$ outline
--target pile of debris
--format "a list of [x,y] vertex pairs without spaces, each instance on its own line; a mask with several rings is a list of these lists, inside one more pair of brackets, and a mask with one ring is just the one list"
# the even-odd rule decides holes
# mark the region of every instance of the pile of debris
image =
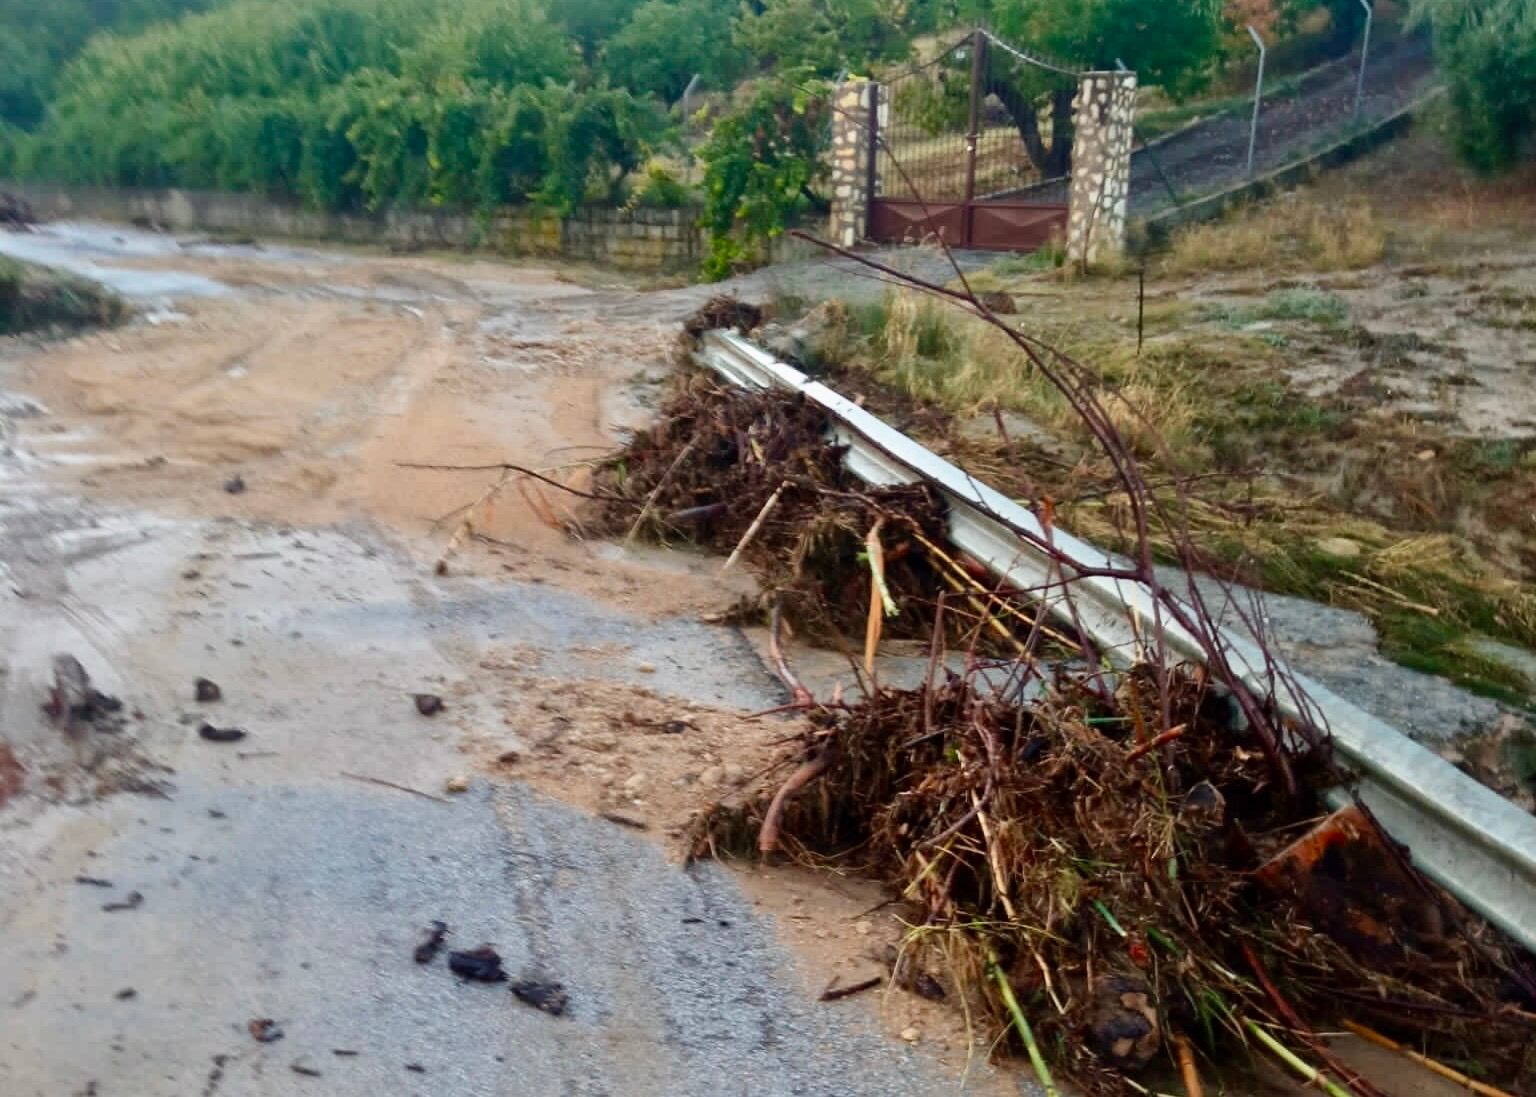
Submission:
[[[1245,690],[1214,648],[1206,665],[1182,665],[1151,637],[1135,666],[1118,668],[1070,627],[1043,617],[1025,592],[1007,590],[945,542],[942,503],[921,486],[874,492],[847,475],[821,412],[792,395],[736,392],[701,374],[685,374],[652,429],[603,466],[599,524],[663,540],[686,539],[746,561],[761,577],[778,667],[806,728],[746,799],[717,805],[697,826],[694,856],[772,853],[884,880],[905,905],[912,928],[901,964],[920,969],[1021,1046],[1049,1091],[1059,1073],[1092,1095],[1147,1092],[1159,1070],[1181,1074],[1191,1095],[1237,1051],[1265,1053],[1331,1094],[1380,1095],[1320,1034],[1344,1028],[1430,1057],[1435,1069],[1536,1093],[1536,963],[1421,875],[1360,804],[1329,816],[1321,792],[1348,784],[1334,764],[1327,732],[1280,718],[1274,699]],[[848,649],[861,700],[817,699],[797,680],[779,645],[780,608]],[[890,627],[930,640],[928,681],[915,691],[881,687],[873,654]],[[1064,576],[1056,621],[1069,620],[1072,578]],[[1189,631],[1211,637],[1201,608]],[[863,660],[847,638],[862,634]]]
[[796,396],[773,392],[742,394],[701,371],[681,374],[655,425],[598,468],[593,493],[604,500],[593,522],[598,531],[673,543],[687,541],[749,564],[762,580],[759,604],[741,607],[742,614],[762,613],[771,605],[781,605],[787,619],[808,634],[825,640],[866,623],[872,528],[883,582],[898,613],[882,616],[882,631],[891,636],[925,636],[936,594],[961,581],[934,552],[943,537],[944,513],[940,499],[923,484],[872,490],[844,471],[841,449],[828,443],[826,413]]
[[30,231],[30,227],[39,221],[31,205],[18,195],[0,189],[0,226],[15,231]]

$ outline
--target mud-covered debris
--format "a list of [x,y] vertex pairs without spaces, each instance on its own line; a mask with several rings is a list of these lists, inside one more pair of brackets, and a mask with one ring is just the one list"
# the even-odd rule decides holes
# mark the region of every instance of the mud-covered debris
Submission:
[[985,291],[978,294],[978,302],[992,312],[999,315],[1009,315],[1018,313],[1017,303],[1012,295],[1002,291]]
[[649,824],[643,819],[615,811],[603,811],[598,814],[600,818],[625,828],[643,831],[649,829]]
[[423,716],[432,716],[444,711],[444,702],[440,696],[429,693],[418,693],[413,696],[415,707],[419,714]]
[[1100,1057],[1116,1068],[1131,1073],[1141,1070],[1155,1057],[1161,1045],[1160,1025],[1150,986],[1144,980],[1134,976],[1113,975],[1103,977],[1095,986],[1093,1004],[1088,1020],[1087,1035],[1091,1046]]
[[204,740],[217,743],[232,743],[245,739],[248,733],[243,729],[232,727],[221,728],[206,722],[200,726],[198,734]]
[[101,909],[105,912],[111,912],[128,911],[136,909],[142,905],[144,898],[141,892],[135,890],[130,892],[124,899],[104,904]]
[[909,989],[920,997],[932,1001],[943,1000],[946,996],[946,991],[936,978],[927,972],[919,971],[913,975]]
[[38,219],[31,205],[19,195],[12,192],[0,190],[0,225],[13,230],[30,231],[30,227],[37,223]]
[[473,950],[453,951],[449,953],[449,967],[452,972],[465,980],[487,982],[506,982],[507,976],[502,967],[501,958],[495,949],[489,945],[483,945]]
[[210,703],[222,700],[222,691],[220,686],[210,679],[201,677],[196,679],[194,684],[195,700],[200,703]]
[[821,993],[818,1000],[822,1002],[830,1002],[857,995],[866,992],[882,985],[884,981],[883,977],[875,976],[847,986],[831,986]]
[[566,1011],[569,1004],[568,996],[562,984],[534,979],[522,979],[512,985],[511,991],[519,1000],[532,1007],[554,1016],[562,1016]]
[[120,716],[123,706],[121,700],[95,689],[83,665],[72,655],[63,652],[53,658],[53,682],[43,709],[53,722],[69,735],[80,735],[88,725],[96,731],[115,732],[122,728]]
[[708,331],[720,329],[736,329],[743,333],[749,332],[762,322],[763,310],[757,306],[741,301],[731,295],[718,295],[711,298],[684,322],[684,330],[689,337],[696,340]]
[[440,920],[433,920],[426,931],[426,935],[423,941],[417,945],[413,953],[413,958],[417,964],[427,964],[432,962],[437,956],[443,947],[448,931],[447,923]]
[[223,486],[225,492],[234,495],[240,494],[245,492],[247,488],[244,478],[237,474],[226,481]]
[[249,1020],[247,1027],[249,1032],[253,1039],[260,1043],[271,1043],[280,1040],[284,1037],[284,1033],[277,1021],[271,1018],[258,1018]]

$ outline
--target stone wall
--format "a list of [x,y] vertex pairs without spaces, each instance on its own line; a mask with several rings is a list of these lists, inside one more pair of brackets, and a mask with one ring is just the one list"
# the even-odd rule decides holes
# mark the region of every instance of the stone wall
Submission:
[[[555,256],[642,271],[692,271],[703,258],[705,244],[692,210],[582,208],[566,219],[518,207],[485,217],[445,211],[402,209],[365,213],[339,213],[314,210],[257,195],[207,191],[92,188],[0,183],[0,188],[20,193],[46,219],[90,219],[122,222],[149,221],[179,232],[199,232],[318,240],[412,248],[479,249],[512,255]],[[770,247],[770,259],[778,261],[811,253],[811,246],[783,238]]]
[[850,81],[840,85],[833,98],[831,184],[833,195],[829,229],[830,239],[841,247],[850,248],[862,242],[867,235],[870,200],[872,137],[870,122],[878,85],[865,81]]
[[1090,264],[1116,256],[1124,250],[1137,78],[1134,72],[1089,72],[1082,77],[1074,106],[1074,144],[1066,254],[1070,262]]

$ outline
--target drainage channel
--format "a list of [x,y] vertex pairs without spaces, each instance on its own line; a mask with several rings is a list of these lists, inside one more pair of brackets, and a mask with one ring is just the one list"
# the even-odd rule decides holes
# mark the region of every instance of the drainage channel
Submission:
[[[1340,759],[1358,775],[1358,796],[1423,872],[1527,948],[1536,950],[1536,819],[1382,721],[1305,677],[1292,675],[1293,691],[1273,691],[1265,658],[1256,645],[1227,631],[1216,635],[1233,670],[1262,697],[1273,692],[1285,716],[1329,728]],[[950,540],[1016,590],[1062,590],[1062,565],[1035,546],[1046,534],[1033,513],[927,449],[846,398],[731,332],[707,332],[697,359],[740,388],[797,391],[830,414],[834,442],[846,447],[845,466],[872,487],[926,481],[943,495],[948,505]],[[1189,661],[1203,661],[1205,648],[1193,636],[1158,612],[1153,592],[1142,583],[1090,575],[1072,578],[1074,618],[1110,657],[1129,663],[1151,635],[1160,635],[1170,651]],[[1049,539],[1059,556],[1088,571],[1113,566],[1108,553],[1054,529]],[[1351,802],[1350,792],[1340,789],[1328,794],[1336,807]],[[1049,608],[1061,609],[1065,593],[1040,599]]]

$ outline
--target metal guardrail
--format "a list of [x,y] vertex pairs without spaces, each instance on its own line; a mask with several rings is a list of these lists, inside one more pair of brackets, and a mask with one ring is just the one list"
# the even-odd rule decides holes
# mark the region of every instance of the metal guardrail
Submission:
[[[1292,699],[1277,697],[1281,710],[1293,718],[1326,721],[1339,758],[1358,775],[1358,795],[1423,872],[1524,946],[1536,950],[1536,819],[1381,721],[1315,683],[1296,675],[1293,679],[1312,710],[1304,715]],[[950,540],[1013,587],[1062,592],[1062,566],[1019,535],[1043,537],[1044,531],[1033,513],[938,456],[831,389],[776,359],[738,335],[716,331],[705,335],[700,360],[739,387],[795,390],[830,413],[834,440],[848,449],[844,462],[852,473],[873,486],[927,481],[942,493],[948,503]],[[1141,583],[1094,576],[1071,577],[1075,618],[1100,646],[1128,661],[1148,636],[1161,632],[1170,650],[1186,660],[1202,660],[1204,650],[1189,633],[1159,614],[1151,591]],[[1269,691],[1264,659],[1254,644],[1226,633],[1219,635],[1231,665],[1261,696]],[[1107,553],[1067,534],[1053,530],[1050,540],[1061,555],[1089,569],[1111,563]],[[1329,794],[1339,807],[1350,799],[1346,790]],[[1048,606],[1066,596],[1058,592],[1041,598]]]

